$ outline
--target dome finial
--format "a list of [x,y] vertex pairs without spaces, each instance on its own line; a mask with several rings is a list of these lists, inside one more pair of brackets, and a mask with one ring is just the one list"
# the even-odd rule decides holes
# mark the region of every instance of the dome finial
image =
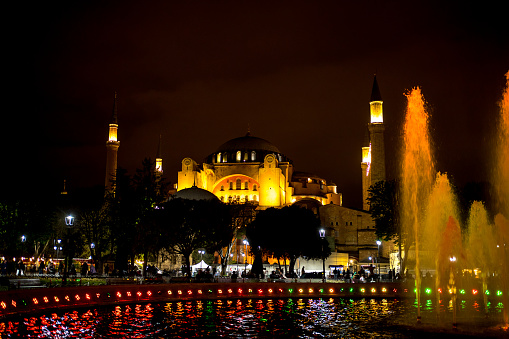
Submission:
[[248,126],[246,136],[250,136],[251,135],[250,130],[250,124],[248,121]]

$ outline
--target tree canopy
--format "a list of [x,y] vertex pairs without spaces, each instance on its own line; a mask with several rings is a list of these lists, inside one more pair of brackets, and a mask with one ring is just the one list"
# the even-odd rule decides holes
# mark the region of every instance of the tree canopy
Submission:
[[331,251],[326,240],[319,237],[320,222],[316,215],[311,211],[297,206],[290,206],[279,209],[271,208],[259,212],[255,220],[248,225],[246,234],[252,249],[255,249],[255,256],[264,254],[289,260],[289,272],[293,274],[295,263],[298,257],[302,256],[308,259],[319,259],[330,256]]

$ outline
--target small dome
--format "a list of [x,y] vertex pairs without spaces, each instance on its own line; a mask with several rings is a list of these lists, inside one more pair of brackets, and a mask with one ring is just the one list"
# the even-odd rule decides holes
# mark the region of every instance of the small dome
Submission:
[[173,197],[175,198],[179,198],[189,200],[214,200],[214,199],[218,200],[217,196],[210,192],[204,189],[199,188],[196,186],[192,186],[192,187],[184,189],[181,190],[175,193]]

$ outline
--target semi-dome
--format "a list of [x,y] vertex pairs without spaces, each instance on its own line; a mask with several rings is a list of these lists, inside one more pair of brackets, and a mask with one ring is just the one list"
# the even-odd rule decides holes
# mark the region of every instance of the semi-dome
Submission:
[[247,162],[262,162],[264,158],[267,154],[274,154],[279,161],[289,162],[290,160],[284,156],[276,146],[267,140],[252,136],[249,132],[244,136],[232,139],[224,143],[212,154],[207,157],[207,161],[210,163],[224,163]]
[[189,200],[210,200],[219,199],[214,194],[204,189],[199,188],[196,186],[192,186],[192,187],[180,190],[173,195],[174,198],[179,198]]

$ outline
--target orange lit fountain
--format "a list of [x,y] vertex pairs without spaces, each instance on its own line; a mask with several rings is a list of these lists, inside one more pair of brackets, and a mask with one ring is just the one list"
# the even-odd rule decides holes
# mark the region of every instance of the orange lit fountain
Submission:
[[499,213],[495,218],[495,228],[498,245],[497,250],[497,257],[499,258],[504,292],[503,296],[504,304],[504,315],[505,329],[509,328],[509,317],[508,312],[509,298],[508,294],[509,288],[509,253],[507,248],[509,245],[509,70],[506,74],[506,86],[503,93],[502,99],[499,104],[500,106],[499,132],[497,163],[495,177],[495,187],[497,188]]
[[431,142],[428,131],[428,115],[420,88],[415,88],[405,95],[408,101],[404,126],[404,137],[401,174],[400,209],[401,224],[403,229],[405,247],[409,262],[415,261],[415,284],[417,303],[417,321],[421,322],[421,276],[423,270],[431,270],[435,275],[437,320],[440,312],[441,291],[449,291],[453,313],[453,326],[456,327],[456,287],[462,283],[460,274],[463,268],[476,269],[481,272],[483,298],[485,313],[488,309],[488,275],[500,281],[503,300],[503,328],[508,329],[509,281],[509,254],[507,250],[509,241],[509,71],[506,75],[506,85],[500,105],[499,135],[494,180],[497,196],[499,214],[491,222],[483,203],[475,201],[471,206],[467,226],[467,234],[461,234],[460,220],[456,199],[446,174],[436,173],[431,148]]
[[[424,209],[432,187],[432,182],[435,172],[430,145],[428,129],[428,114],[425,109],[425,102],[422,96],[420,88],[416,87],[406,94],[408,102],[404,126],[404,141],[402,162],[401,205],[401,224],[404,225],[406,233],[405,247],[410,249],[412,242],[415,249],[415,271],[420,273],[420,261],[419,257],[420,245],[420,238],[423,228],[421,222],[424,218],[425,213]],[[416,274],[417,316],[419,323],[421,318],[420,311],[420,296],[421,278],[420,274]]]

